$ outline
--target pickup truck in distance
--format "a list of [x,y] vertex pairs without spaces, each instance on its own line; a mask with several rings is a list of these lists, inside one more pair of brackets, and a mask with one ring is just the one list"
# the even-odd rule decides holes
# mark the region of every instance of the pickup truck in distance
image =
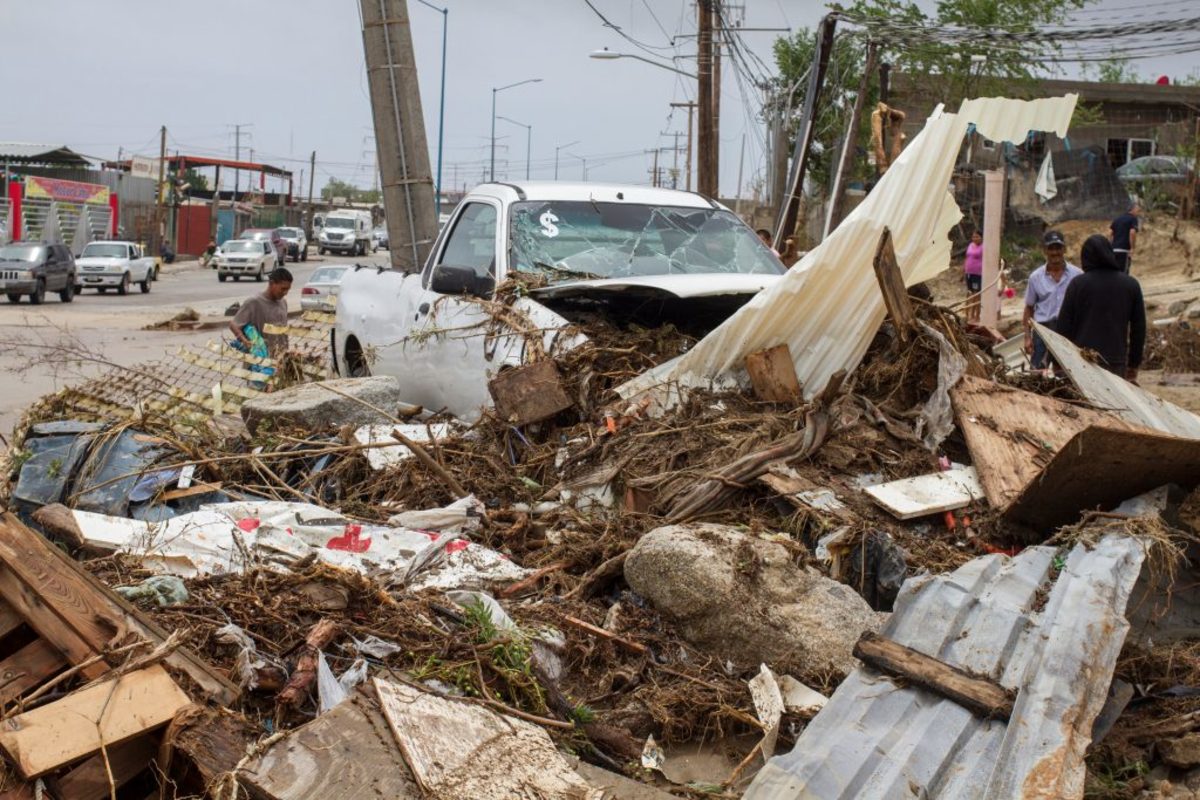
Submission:
[[422,271],[410,274],[372,267],[353,267],[344,276],[337,306],[333,359],[342,375],[393,375],[401,381],[401,399],[434,410],[444,409],[470,422],[492,403],[487,384],[504,368],[525,365],[528,335],[512,328],[487,300],[502,300],[535,331],[542,331],[542,349],[553,357],[587,341],[572,323],[572,315],[602,314],[615,323],[652,327],[668,323],[693,336],[706,334],[786,271],[778,259],[741,220],[724,207],[695,193],[642,187],[583,183],[530,182],[519,184],[485,183],[466,195],[438,236]]
[[156,278],[157,267],[153,258],[145,255],[138,244],[124,241],[99,241],[87,243],[76,260],[77,272],[75,289],[77,293],[86,288],[95,288],[100,293],[105,293],[110,288],[115,288],[120,295],[127,294],[132,284],[137,283],[143,293],[150,293],[150,283]]

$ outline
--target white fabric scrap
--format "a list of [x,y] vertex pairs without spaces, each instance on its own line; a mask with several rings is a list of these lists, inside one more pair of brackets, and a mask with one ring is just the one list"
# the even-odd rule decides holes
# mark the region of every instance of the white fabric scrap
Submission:
[[1038,173],[1035,184],[1035,193],[1042,198],[1043,202],[1047,202],[1054,198],[1057,194],[1057,189],[1053,166],[1051,153],[1047,152]]

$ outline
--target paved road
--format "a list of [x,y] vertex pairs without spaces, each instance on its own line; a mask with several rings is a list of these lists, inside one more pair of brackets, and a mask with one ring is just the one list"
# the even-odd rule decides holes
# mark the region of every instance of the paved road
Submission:
[[[260,291],[266,286],[251,280],[218,282],[214,270],[203,270],[195,262],[168,266],[147,295],[137,289],[125,296],[87,291],[69,304],[59,302],[56,295],[49,295],[43,305],[31,306],[25,298],[18,305],[0,301],[0,435],[7,437],[27,406],[44,395],[101,373],[111,367],[90,361],[68,363],[61,347],[77,341],[113,364],[129,365],[161,358],[182,345],[198,345],[221,336],[219,331],[146,331],[144,326],[168,319],[189,306],[206,318],[222,318],[225,307]],[[298,309],[300,289],[314,270],[325,265],[354,263],[387,264],[387,251],[360,259],[332,256],[318,259],[313,252],[307,262],[286,265],[296,279],[288,299],[290,307]]]

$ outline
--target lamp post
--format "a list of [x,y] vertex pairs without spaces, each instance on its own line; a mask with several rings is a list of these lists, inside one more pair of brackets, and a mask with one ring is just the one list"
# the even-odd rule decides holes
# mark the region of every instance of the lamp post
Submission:
[[559,175],[558,171],[559,163],[559,152],[564,149],[580,143],[580,139],[566,144],[556,146],[555,151],[555,164],[554,179],[558,180]]
[[525,84],[541,82],[542,78],[533,78],[502,86],[492,88],[492,109],[491,132],[491,150],[489,174],[489,181],[495,181],[495,134],[496,112],[496,95],[501,91]]
[[698,79],[697,75],[677,68],[673,66],[637,55],[611,51],[606,48],[590,51],[589,57],[598,60],[613,60],[623,58],[629,58],[653,65],[662,69],[668,70],[693,79]]
[[579,156],[573,153],[567,152],[567,155],[576,158],[580,159],[582,164],[582,170],[581,179],[586,182],[587,178],[587,161],[586,157]]
[[532,125],[523,123],[500,115],[497,119],[506,121],[527,129],[527,141],[526,178],[527,182],[530,178],[531,139]]
[[440,216],[440,212],[442,196],[442,174],[443,156],[446,71],[448,8],[442,8],[424,0],[418,0],[424,5],[443,14],[442,58],[439,115],[436,191],[436,213]]

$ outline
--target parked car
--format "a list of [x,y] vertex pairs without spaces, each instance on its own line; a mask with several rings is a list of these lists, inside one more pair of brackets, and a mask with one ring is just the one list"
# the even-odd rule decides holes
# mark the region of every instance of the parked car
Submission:
[[1138,196],[1143,204],[1150,206],[1177,204],[1186,195],[1192,175],[1192,164],[1190,159],[1176,156],[1153,155],[1133,159],[1115,170],[1117,178],[1130,193]]
[[335,307],[343,278],[349,267],[335,266],[321,268],[315,271],[301,290],[300,304],[303,310],[318,309],[332,311]]
[[381,248],[390,249],[389,237],[386,226],[377,226],[372,232],[372,237],[374,241],[374,245],[376,249]]
[[276,253],[276,266],[283,266],[287,257],[287,245],[281,234],[281,229],[250,228],[243,231],[238,238],[248,240],[265,240],[271,243]]
[[278,230],[286,246],[286,253],[294,262],[307,261],[307,250],[308,242],[303,229],[296,227],[283,227]]
[[78,273],[75,290],[80,293],[84,288],[94,288],[101,294],[114,287],[121,296],[127,294],[132,284],[137,283],[143,293],[149,293],[158,268],[155,258],[146,255],[140,245],[126,241],[97,241],[86,244],[77,260]]
[[[385,269],[350,269],[343,278],[337,308],[332,362],[342,375],[396,375],[404,400],[473,420],[492,402],[487,383],[503,369],[527,364],[530,330],[541,336],[540,349],[554,356],[587,341],[573,321],[604,313],[617,324],[660,325],[670,322],[686,333],[701,337],[785,273],[782,263],[748,226],[726,208],[691,192],[603,184],[535,182],[515,184],[483,184],[467,195],[437,238],[421,273]],[[496,285],[523,275],[526,289],[495,299]],[[511,303],[511,314],[499,314],[491,303]]]
[[223,282],[230,276],[237,282],[243,276],[253,276],[258,281],[263,281],[266,275],[278,265],[277,254],[268,239],[234,239],[227,241],[218,248],[215,258],[218,281]]
[[62,302],[71,302],[75,296],[77,267],[73,256],[68,248],[63,245],[37,242],[18,242],[0,246],[0,289],[11,303],[18,303],[23,295],[28,295],[32,304],[42,304],[47,291],[57,291]]

